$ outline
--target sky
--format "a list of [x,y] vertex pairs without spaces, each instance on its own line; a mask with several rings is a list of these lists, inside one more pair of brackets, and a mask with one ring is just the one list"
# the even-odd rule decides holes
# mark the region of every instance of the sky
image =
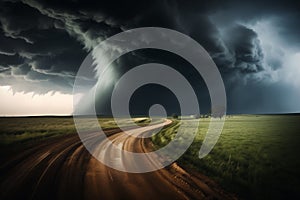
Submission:
[[1,116],[25,116],[29,115],[33,116],[44,115],[64,115],[72,113],[73,109],[72,108],[72,99],[73,101],[72,95],[68,94],[62,94],[58,92],[54,94],[50,92],[43,95],[37,95],[33,92],[25,93],[19,92],[14,94],[10,86],[0,86],[0,92],[1,100],[0,109],[3,114]]
[[[169,28],[179,31],[193,38],[205,48],[213,59],[221,73],[226,88],[229,113],[279,113],[300,112],[299,100],[300,96],[300,5],[295,1],[273,1],[269,0],[253,1],[194,1],[172,0],[136,1],[104,1],[24,0],[1,0],[0,6],[0,116],[15,115],[59,115],[72,113],[72,98],[73,86],[77,71],[85,57],[103,40],[117,33],[134,28],[151,26]],[[136,52],[125,56],[116,62],[118,73],[122,73],[128,70],[128,66],[154,61],[171,65],[180,70],[185,71],[187,77],[195,82],[200,79],[188,65],[173,55],[149,50]],[[144,89],[148,95],[155,89],[160,99],[153,99],[146,95],[135,94],[136,102],[144,101],[147,108],[152,104],[157,103],[168,104],[172,113],[176,106],[176,101],[168,100],[175,97],[163,88],[150,87]],[[205,96],[205,86],[200,84],[195,86],[198,98]],[[107,98],[99,98],[105,103],[98,109],[100,113],[107,113],[108,103]],[[144,113],[138,104],[133,110],[137,113]],[[204,99],[203,110],[208,110],[208,102]],[[107,79],[117,78],[112,76]]]

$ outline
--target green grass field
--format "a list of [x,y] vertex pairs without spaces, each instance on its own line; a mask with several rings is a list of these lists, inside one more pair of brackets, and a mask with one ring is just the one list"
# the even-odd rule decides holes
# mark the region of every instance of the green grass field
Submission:
[[3,146],[19,143],[29,142],[59,135],[64,134],[76,133],[75,128],[73,120],[71,117],[28,117],[30,118],[24,117],[17,118],[13,117],[9,118],[2,117],[4,118],[0,118],[0,145]]
[[[232,116],[226,119],[225,125],[221,136],[218,142],[212,151],[207,157],[200,159],[198,157],[199,150],[208,127],[209,119],[201,119],[200,129],[193,143],[184,155],[180,158],[178,162],[190,168],[193,168],[213,179],[226,189],[237,194],[244,199],[292,199],[299,198],[300,186],[300,122],[300,116],[266,116],[242,115],[240,116]],[[179,124],[165,130],[151,138],[158,148],[167,144],[179,125]],[[189,129],[188,125],[190,120],[182,120],[182,125]]]
[[[4,146],[16,144],[19,144],[41,140],[51,137],[59,136],[65,134],[77,134],[75,127],[73,117],[7,117],[9,118],[2,117],[0,120],[0,146]],[[99,118],[98,121],[103,129],[116,128],[117,126],[115,122],[112,118]],[[91,131],[96,130],[96,124],[92,122],[89,118],[84,118],[82,126],[87,130]],[[135,122],[139,125],[144,125],[150,122],[150,120],[146,118],[136,118]],[[128,119],[124,119],[122,123],[126,126]],[[159,122],[159,120],[156,121]]]
[[[241,115],[235,116],[227,117],[221,137],[211,153],[203,159],[198,159],[198,153],[209,124],[209,118],[201,119],[200,128],[191,147],[186,152],[178,161],[183,166],[197,170],[211,178],[221,185],[225,189],[236,194],[245,199],[292,199],[299,198],[300,184],[300,116],[286,115],[264,115]],[[28,143],[36,142],[65,134],[76,134],[74,123],[72,117],[34,117],[30,118],[0,118],[0,145],[3,155],[9,149],[22,146]],[[179,125],[185,126],[186,133],[189,133],[189,125],[192,119],[187,119],[177,122],[166,128],[151,138],[157,148],[164,146],[170,141]],[[104,129],[113,128],[117,127],[114,121],[110,118],[99,118],[99,122]],[[140,125],[145,125],[150,121],[142,119],[136,121]],[[93,129],[93,125],[86,120],[84,125],[89,128]]]

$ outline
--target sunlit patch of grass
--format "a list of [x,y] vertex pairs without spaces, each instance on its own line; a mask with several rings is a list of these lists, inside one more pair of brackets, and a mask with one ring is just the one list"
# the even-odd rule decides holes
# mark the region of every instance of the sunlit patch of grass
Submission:
[[75,128],[72,117],[57,117],[59,118],[51,117],[44,117],[22,118],[17,118],[11,117],[13,118],[0,118],[0,145],[6,145],[16,143],[20,143],[33,140],[38,140],[59,135],[64,134],[69,134],[75,132]]
[[[77,134],[76,129],[74,123],[73,117],[14,117],[8,118],[2,117],[4,118],[0,118],[0,145],[4,146],[19,143],[30,142],[34,141],[62,135],[67,134]],[[108,129],[117,128],[118,126],[115,121],[111,118],[103,118],[98,118],[98,123],[94,123],[93,119],[86,118],[82,121],[81,128],[89,131],[98,130],[99,123],[103,129]],[[133,121],[137,124],[141,126],[146,125],[152,121],[148,118],[141,118]],[[129,121],[129,119],[122,119],[124,127]],[[155,119],[154,122],[160,122],[161,119]]]
[[[300,150],[300,116],[259,116],[250,115],[248,116],[233,116],[227,119],[221,136],[218,142],[210,154],[202,159],[198,159],[198,153],[208,127],[209,119],[201,119],[200,129],[193,143],[184,155],[177,161],[180,163],[198,170],[217,181],[227,189],[237,193],[244,198],[249,199],[269,199],[292,198],[297,193],[300,186],[300,172],[299,174],[300,162],[299,156]],[[174,135],[179,125],[177,121],[177,124],[152,137],[154,143],[158,149],[167,144]],[[188,119],[182,122],[187,123]],[[187,125],[185,129],[190,129]]]

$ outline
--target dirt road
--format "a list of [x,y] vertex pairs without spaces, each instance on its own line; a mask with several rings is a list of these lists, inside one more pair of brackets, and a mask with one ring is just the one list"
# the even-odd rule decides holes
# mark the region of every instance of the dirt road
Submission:
[[[138,174],[140,173],[126,173],[115,170],[104,165],[91,156],[82,144],[77,134],[73,134],[46,140],[34,145],[28,146],[17,153],[6,158],[0,165],[1,175],[1,192],[0,199],[153,199],[232,199],[235,197],[221,190],[215,183],[199,173],[189,173],[175,163],[163,169],[153,172]],[[141,152],[147,152],[153,149],[152,144],[149,139],[137,138],[127,135],[117,129],[106,131],[111,141],[121,144],[126,151]],[[107,145],[102,145],[104,146],[97,149],[110,159],[114,159],[112,153]],[[137,134],[137,130],[132,130]]]

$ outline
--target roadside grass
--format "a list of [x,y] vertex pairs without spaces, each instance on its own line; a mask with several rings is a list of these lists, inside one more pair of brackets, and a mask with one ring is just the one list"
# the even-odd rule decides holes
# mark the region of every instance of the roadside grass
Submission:
[[[48,138],[62,135],[67,134],[75,134],[76,130],[73,119],[72,117],[2,117],[0,120],[0,146],[4,147],[5,146],[16,144],[20,144],[28,142],[33,142],[41,140]],[[102,128],[103,129],[109,129],[118,127],[115,121],[111,118],[98,118],[98,121]],[[85,118],[83,121],[82,128],[91,131],[95,130],[97,125],[89,118]],[[148,124],[151,120],[148,118],[137,118],[134,122],[138,125],[142,126]],[[122,124],[125,126],[129,119],[121,119],[123,120]],[[154,120],[154,122],[159,122],[159,120]]]
[[[213,179],[227,190],[236,193],[241,197],[245,199],[300,199],[299,193],[300,183],[300,160],[299,156],[300,150],[300,116],[287,115],[287,116],[240,115],[227,118],[225,124],[222,134],[217,144],[209,155],[202,159],[197,158],[203,140],[209,124],[209,118],[202,118],[198,132],[192,145],[178,161],[183,166],[197,170]],[[66,134],[76,134],[73,117],[42,117],[18,118],[14,117],[12,118],[0,118],[0,147],[2,147],[2,154],[6,156],[8,147],[15,148],[17,153],[18,148],[26,144]],[[173,139],[180,124],[182,124],[186,133],[192,132],[189,125],[194,120],[186,118],[183,121],[177,120],[173,123],[151,138],[157,149],[163,146]],[[115,121],[110,118],[98,118],[99,122],[104,129],[117,128]],[[147,125],[150,121],[149,119],[139,118],[134,122],[141,126]],[[87,119],[84,124],[85,127],[92,129],[96,126]],[[161,122],[160,119],[155,119],[155,123]],[[125,125],[127,119],[124,119]]]
[[[202,159],[197,158],[203,140],[209,124],[209,119],[201,119],[200,127],[193,143],[182,157],[178,161],[181,165],[197,170],[218,182],[226,189],[237,194],[244,199],[292,199],[299,198],[300,180],[300,161],[299,157],[300,149],[300,116],[285,116],[242,115],[238,116],[232,116],[226,119],[225,126],[217,144],[209,155]],[[153,143],[159,148],[167,144],[173,138],[180,123],[185,126],[188,131],[191,120],[186,120],[178,121],[171,127],[164,129],[152,138]]]
[[9,145],[15,143],[23,143],[28,141],[37,140],[64,134],[69,134],[75,132],[75,128],[73,120],[71,117],[27,117],[10,117],[6,118],[0,118],[0,145],[4,146]]

